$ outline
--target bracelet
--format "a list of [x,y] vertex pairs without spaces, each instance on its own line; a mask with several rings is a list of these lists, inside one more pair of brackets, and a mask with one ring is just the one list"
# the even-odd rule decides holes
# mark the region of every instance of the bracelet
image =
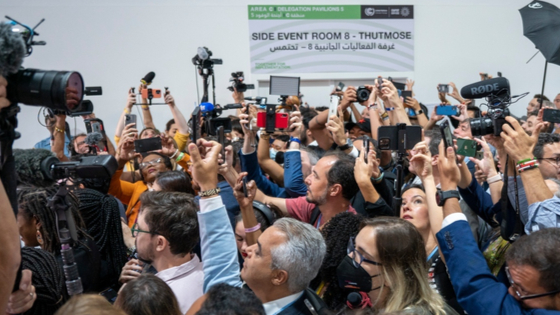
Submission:
[[131,113],[129,109],[127,108],[125,108],[124,111],[126,114],[130,114]]
[[536,160],[536,157],[532,157],[534,158],[529,158],[522,160],[518,161],[517,163],[518,165],[531,161]]
[[486,181],[489,185],[493,183],[498,182],[502,180],[502,178],[500,174],[497,174],[487,179]]
[[256,223],[258,224],[250,228],[246,228],[245,231],[246,233],[250,233],[255,232],[259,230],[260,230],[261,226],[261,224],[260,223]]
[[55,126],[54,131],[55,129],[55,132],[63,133],[66,131],[63,129],[61,129]]
[[178,162],[182,160],[184,156],[184,154],[185,153],[181,152],[176,159],[176,162]]
[[142,105],[142,107],[141,105],[142,109],[147,110],[149,110],[149,105]]
[[379,116],[384,120],[389,117],[388,113],[386,112],[384,112]]
[[178,153],[179,151],[177,148],[176,150],[172,156],[171,155],[170,159],[174,159]]
[[535,164],[531,164],[524,167],[519,167],[518,165],[517,170],[520,173],[524,172],[524,171],[532,169],[537,168],[539,167],[539,163],[533,163]]
[[371,104],[366,106],[366,107],[368,110],[373,107],[374,110],[377,110],[377,102],[376,104],[375,102]]
[[373,179],[375,183],[379,183],[384,177],[384,173],[382,171],[381,174],[378,178],[375,178]]
[[395,110],[395,107],[388,107],[390,108],[385,107],[386,112],[387,111],[391,111]]
[[538,163],[537,159],[528,159],[524,160],[523,160],[517,163],[516,167],[518,170],[529,166],[533,166],[534,164],[538,164]]
[[296,142],[301,145],[301,142],[299,138],[295,137],[290,137],[290,140],[288,141],[292,142]]

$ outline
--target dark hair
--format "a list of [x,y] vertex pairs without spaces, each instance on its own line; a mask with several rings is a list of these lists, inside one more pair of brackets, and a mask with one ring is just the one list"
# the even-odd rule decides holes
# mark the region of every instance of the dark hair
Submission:
[[317,106],[313,109],[317,110],[315,111],[318,112],[318,113],[329,109],[329,107],[327,106]]
[[87,233],[93,237],[100,253],[101,259],[108,262],[108,272],[109,278],[116,279],[119,277],[122,267],[127,263],[127,248],[124,243],[118,202],[113,196],[107,195],[91,189],[80,189],[75,191],[75,195],[79,200],[79,210],[87,228]]
[[146,127],[138,134],[138,138],[140,139],[143,133],[148,130],[153,130],[157,136],[158,135],[160,134],[160,133],[158,129],[150,127]]
[[153,152],[150,152],[142,153],[142,157],[144,158],[150,155],[157,155],[163,158],[163,162],[168,169],[171,170],[173,169],[173,165],[169,157],[161,153],[152,151]]
[[141,315],[177,315],[182,314],[175,295],[169,286],[161,279],[154,275],[145,273],[133,280],[129,281],[119,293],[117,300],[115,302],[115,306],[123,310],[128,314]]
[[[56,256],[59,255],[61,245],[58,233],[56,218],[55,214],[48,205],[49,199],[55,195],[58,189],[52,186],[48,187],[34,187],[28,186],[26,187],[19,187],[17,192],[18,196],[19,211],[27,220],[31,220],[34,216],[40,224],[41,223],[40,231],[43,239],[42,249]],[[81,216],[78,210],[78,201],[73,193],[68,193],[67,200],[77,228],[79,238],[89,237],[84,230],[85,226]]]
[[557,267],[560,265],[560,253],[557,248],[560,248],[560,228],[553,228],[542,229],[528,235],[523,236],[514,243],[506,253],[506,260],[507,264],[513,264],[521,266],[530,266],[539,271],[540,276],[537,283],[548,291],[560,290],[560,268]]
[[560,142],[560,135],[553,133],[554,134],[548,133],[540,133],[538,139],[538,140],[533,150],[533,155],[538,159],[542,159],[544,155],[544,146],[546,145]]
[[37,298],[32,307],[24,314],[53,314],[64,304],[67,299],[65,281],[63,272],[54,255],[46,251],[40,249],[29,247],[24,247],[21,249],[22,265],[22,269],[28,269],[32,271],[32,285],[35,287]]
[[355,179],[354,174],[355,159],[342,152],[336,151],[327,153],[323,157],[331,156],[335,156],[338,160],[332,165],[327,174],[328,184],[329,187],[335,184],[340,184],[342,188],[342,196],[346,199],[350,200],[359,190],[359,188]]
[[[273,205],[266,205],[261,203],[257,201],[253,201],[253,207],[254,213],[258,223],[260,223],[261,227],[261,231],[265,230],[269,227],[278,219],[284,217],[282,211],[277,207]],[[241,213],[235,217],[235,223],[241,222],[244,219]],[[263,212],[262,207],[268,208],[269,214],[272,218],[271,217],[272,221],[269,220],[267,216]]]
[[401,193],[401,196],[407,191],[411,189],[418,189],[424,192],[425,194],[425,188],[420,184],[413,184],[404,188]]
[[300,114],[301,112],[303,126],[305,127],[305,130],[309,129],[309,123],[314,117],[318,115],[318,111],[313,108],[306,106],[301,106],[300,109]]
[[175,192],[145,192],[140,196],[141,207],[140,212],[145,212],[145,220],[149,228],[149,230],[166,238],[169,243],[171,253],[175,255],[180,255],[184,256],[192,252],[199,239],[199,229],[197,217],[197,206],[194,202],[193,196],[185,193]]
[[363,217],[349,212],[344,212],[338,214],[326,223],[321,232],[325,240],[327,248],[326,254],[319,273],[320,276],[314,280],[313,284],[317,284],[317,280],[329,284],[323,297],[328,306],[332,309],[338,309],[345,304],[348,293],[338,286],[338,283],[336,271],[339,265],[346,256],[349,238],[357,235]]
[[234,121],[232,118],[231,122],[232,126],[232,131],[236,131],[238,133],[242,135],[244,134],[242,127],[239,121],[239,119],[235,119]]
[[534,110],[536,111],[529,112],[527,115],[527,119],[532,116],[538,116],[539,112],[539,110]]
[[207,297],[200,309],[196,314],[201,315],[264,315],[266,314],[262,303],[253,292],[244,289],[240,287],[235,287],[225,283],[220,283],[211,287],[206,294]]
[[532,97],[538,99],[540,101],[541,98],[546,101],[550,101],[549,98],[544,95],[540,94],[536,94]]
[[170,119],[166,124],[166,131],[169,131],[172,125],[175,124],[175,120],[174,119]]
[[43,187],[54,185],[54,181],[48,178],[42,172],[38,172],[35,170],[41,169],[41,163],[46,159],[50,157],[55,157],[51,151],[44,149],[14,149],[13,153],[15,161],[15,166],[17,177],[17,185],[29,185]]
[[71,140],[68,145],[68,150],[71,156],[82,155],[75,150],[75,146],[74,145],[78,137],[84,136],[87,137],[87,134],[83,133],[79,133],[71,138]]
[[158,173],[156,177],[157,182],[161,188],[161,191],[172,192],[180,192],[187,193],[193,195],[195,193],[191,183],[191,179],[187,172],[181,171],[170,171]]
[[289,142],[290,138],[290,136],[288,135],[283,134],[279,135],[275,135],[274,138],[281,141],[286,142],[286,143]]

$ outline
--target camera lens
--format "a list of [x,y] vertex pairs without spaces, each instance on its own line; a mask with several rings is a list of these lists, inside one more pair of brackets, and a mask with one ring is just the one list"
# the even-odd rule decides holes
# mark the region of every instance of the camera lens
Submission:
[[367,88],[363,87],[359,87],[357,91],[356,92],[356,98],[358,102],[364,102],[368,100],[370,96],[370,92]]
[[84,89],[82,76],[78,72],[68,71],[48,71],[37,69],[23,69],[8,78],[8,85],[7,90],[9,100],[13,103],[22,103],[27,105],[44,106],[53,110],[59,110],[73,112],[79,109],[83,96]]
[[470,120],[471,130],[473,136],[482,136],[495,133],[494,132],[494,128],[492,119],[487,117],[483,117],[479,118],[475,118]]

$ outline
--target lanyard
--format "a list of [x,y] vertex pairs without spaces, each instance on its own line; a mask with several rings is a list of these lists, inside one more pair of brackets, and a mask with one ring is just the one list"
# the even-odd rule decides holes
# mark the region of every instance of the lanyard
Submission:
[[427,259],[427,261],[431,261],[430,260],[435,254],[438,250],[438,246],[436,246],[432,252],[430,254]]
[[315,229],[319,229],[322,216],[322,213],[321,213],[318,218],[317,223],[315,227],[317,228]]

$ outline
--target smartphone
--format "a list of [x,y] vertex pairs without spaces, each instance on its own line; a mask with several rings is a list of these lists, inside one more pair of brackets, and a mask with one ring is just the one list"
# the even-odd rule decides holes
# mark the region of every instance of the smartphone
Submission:
[[407,96],[408,97],[412,98],[412,91],[403,91],[402,90],[401,95],[403,98],[403,100],[406,100]]
[[339,82],[337,88],[337,90],[342,91],[344,89],[345,85],[343,82]]
[[149,99],[156,98],[160,98],[162,97],[162,93],[161,89],[153,89],[149,88],[147,89],[143,89],[142,92],[142,98]]
[[468,139],[458,138],[457,141],[457,149],[456,153],[459,155],[467,156],[472,157],[477,157],[477,144],[474,140]]
[[275,128],[280,129],[284,129],[288,128],[289,120],[289,114],[287,113],[277,113],[275,119]]
[[262,111],[257,113],[257,127],[261,128],[265,128],[266,126],[266,112],[262,112]]
[[339,97],[335,95],[331,95],[330,98],[329,111],[327,119],[327,122],[330,121],[330,117],[333,115],[337,115],[338,113],[338,107],[340,98]]
[[368,156],[370,149],[370,143],[369,139],[365,138],[363,140],[363,146],[365,149],[365,153],[364,160],[367,165],[368,162]]
[[105,298],[112,304],[116,301],[118,295],[116,291],[111,288],[109,288],[105,290],[100,292],[99,295],[103,296]]
[[201,137],[200,125],[201,111],[199,106],[195,106],[195,108],[192,114],[192,140],[196,145],[197,140]]
[[267,105],[265,115],[266,113],[265,131],[270,133],[275,131],[276,125],[276,105]]
[[247,182],[247,178],[245,177],[244,176],[242,180],[243,186],[243,192],[246,199],[248,197]]
[[213,118],[209,121],[210,125],[209,134],[212,135],[218,135],[217,131],[219,127],[223,127],[224,134],[225,133],[231,133],[232,131],[232,123],[230,118],[228,117],[216,117],[218,118]]
[[225,144],[224,127],[223,126],[219,126],[216,130],[217,131],[218,141],[222,146],[221,152],[222,158],[222,159],[225,163],[226,159],[225,146]]
[[447,84],[439,84],[438,87],[438,92],[441,93],[449,93],[449,85]]
[[93,118],[89,118],[91,119],[85,119],[84,122],[86,126],[86,130],[88,134],[92,133],[93,132],[98,132],[102,134],[103,135],[105,135],[104,127],[103,122],[101,119]]
[[382,150],[399,150],[399,143],[404,143],[404,149],[409,150],[413,148],[418,142],[422,141],[422,126],[406,126],[404,130],[399,130],[399,126],[382,126],[378,128],[378,138],[379,148]]
[[379,93],[381,93],[382,89],[383,79],[380,75],[377,79]]
[[157,137],[152,138],[143,139],[135,140],[134,142],[135,148],[135,152],[139,153],[143,153],[152,151],[161,150],[162,148],[161,138]]
[[457,106],[447,105],[440,105],[436,107],[436,113],[437,115],[452,116],[457,116],[460,114]]
[[134,114],[125,114],[125,126],[130,124],[132,123],[136,124],[137,122],[137,116]]
[[545,108],[543,111],[543,121],[545,121],[555,123],[560,123],[560,110],[556,109],[549,108]]
[[439,125],[440,129],[445,146],[446,150],[449,146],[454,148],[453,139],[453,135],[450,128],[449,123],[448,121],[445,121]]

